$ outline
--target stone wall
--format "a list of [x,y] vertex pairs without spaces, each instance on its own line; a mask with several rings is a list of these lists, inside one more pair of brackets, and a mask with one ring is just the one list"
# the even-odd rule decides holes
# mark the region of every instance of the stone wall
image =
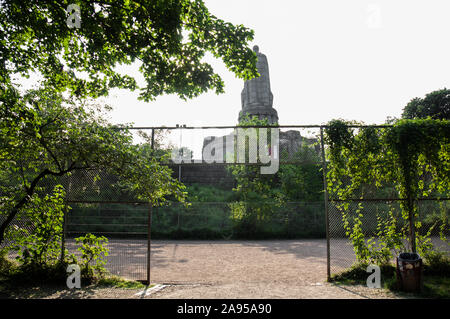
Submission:
[[235,186],[234,180],[231,176],[227,171],[225,165],[216,164],[183,164],[181,165],[171,164],[167,165],[173,170],[173,177],[177,179],[180,177],[181,181],[185,184],[194,184],[213,185],[219,187],[227,188],[231,188]]

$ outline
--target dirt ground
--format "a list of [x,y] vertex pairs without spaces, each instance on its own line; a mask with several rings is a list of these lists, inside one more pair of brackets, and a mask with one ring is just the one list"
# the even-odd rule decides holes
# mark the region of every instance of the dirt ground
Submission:
[[322,240],[282,240],[278,241],[215,241],[211,242],[197,241],[162,241],[154,242],[152,246],[152,281],[160,283],[190,284],[197,283],[214,285],[215,284],[250,283],[287,283],[291,285],[322,282],[326,280],[326,242]]
[[[153,240],[151,246],[151,282],[170,284],[224,284],[241,282],[310,283],[323,282],[326,278],[326,241],[322,239],[310,240],[271,240],[249,241],[194,241],[190,240],[170,241]],[[110,250],[107,267],[111,274],[118,275],[130,280],[146,280],[147,244],[146,240],[110,240],[108,246]],[[332,250],[332,273],[345,269],[353,264],[354,256],[352,247],[345,241],[334,240]],[[69,241],[67,245],[70,252],[75,252],[74,243]]]
[[[151,252],[151,283],[163,285],[159,291],[150,291],[140,295],[139,291],[123,289],[104,290],[100,289],[70,293],[58,291],[48,294],[45,298],[173,298],[181,299],[202,298],[227,298],[237,299],[242,298],[255,299],[278,298],[290,299],[313,298],[337,299],[342,298],[398,298],[398,296],[380,289],[372,289],[362,286],[338,286],[326,282],[326,240],[269,240],[267,241],[152,241]],[[109,244],[111,252],[108,263],[110,272],[131,279],[146,279],[145,267],[146,251],[145,241],[127,240],[111,240]],[[333,269],[350,265],[353,259],[351,246],[341,243],[339,256]]]
[[[63,286],[58,288],[46,287],[38,287],[9,296],[0,297],[27,298],[105,298],[112,299],[135,298],[188,299],[194,298],[235,299],[263,299],[270,298],[297,299],[306,298],[310,299],[371,298],[405,298],[381,289],[371,289],[364,286],[339,286],[326,282],[326,239],[303,240],[220,241],[171,241],[153,240],[151,247],[151,283],[156,285],[156,289],[145,290],[89,287],[85,287],[79,290],[69,290]],[[108,246],[110,250],[107,267],[110,273],[132,280],[146,280],[147,245],[145,240],[110,240]],[[331,272],[335,273],[350,267],[354,260],[353,249],[346,239],[333,239],[331,247]],[[68,240],[67,246],[72,253],[76,251],[73,241]]]

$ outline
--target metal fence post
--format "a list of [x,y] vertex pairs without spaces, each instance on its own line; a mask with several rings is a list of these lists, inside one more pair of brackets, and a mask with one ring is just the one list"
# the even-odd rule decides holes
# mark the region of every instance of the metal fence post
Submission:
[[410,235],[410,239],[411,251],[414,253],[416,253],[416,238],[415,225],[415,221],[414,204],[414,200],[411,198],[409,198],[409,210],[410,208],[409,215],[409,221]]
[[154,142],[155,134],[155,130],[153,127],[151,135],[151,149],[153,152],[154,148]]
[[[148,222],[147,247],[147,284],[150,285],[151,279],[151,232],[152,218],[153,206],[151,202],[149,204],[148,218]],[[155,128],[152,128],[151,143],[151,148],[153,154],[154,148]]]
[[329,212],[328,201],[327,178],[327,165],[325,156],[324,141],[323,128],[321,125],[320,129],[321,143],[321,151],[322,161],[323,173],[324,195],[325,210],[326,218],[326,231],[327,253],[327,281],[330,281],[331,277],[330,260],[330,243],[329,220]]
[[149,207],[148,216],[148,224],[147,253],[147,284],[150,285],[150,281],[151,263],[151,233],[152,215],[153,207],[151,203],[150,203]]

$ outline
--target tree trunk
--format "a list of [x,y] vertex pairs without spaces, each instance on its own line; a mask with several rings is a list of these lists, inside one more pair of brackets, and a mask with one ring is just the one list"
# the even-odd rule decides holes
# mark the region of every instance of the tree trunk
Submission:
[[412,198],[408,198],[408,204],[409,210],[408,208],[409,226],[409,227],[410,246],[413,253],[416,253],[416,236],[415,231],[414,212],[414,203]]
[[26,189],[26,195],[16,204],[8,215],[6,219],[0,226],[0,245],[3,243],[6,229],[14,219],[17,214],[22,207],[29,201],[31,197],[34,193],[35,188],[40,180],[47,176],[47,175],[62,176],[70,171],[74,170],[75,163],[71,163],[73,164],[66,170],[58,172],[53,172],[48,169],[43,170],[31,183],[29,188]]

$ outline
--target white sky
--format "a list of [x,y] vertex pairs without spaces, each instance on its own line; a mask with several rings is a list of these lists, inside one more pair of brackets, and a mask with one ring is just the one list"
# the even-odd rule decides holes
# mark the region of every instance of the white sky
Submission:
[[[399,117],[404,106],[414,97],[422,97],[427,93],[450,86],[450,0],[372,0],[204,0],[210,12],[223,20],[238,24],[243,24],[255,31],[255,39],[251,46],[257,44],[268,59],[275,107],[278,112],[280,124],[322,124],[334,118],[363,121],[369,124],[383,124],[388,116]],[[186,102],[175,96],[162,96],[153,102],[147,103],[137,100],[138,92],[132,93],[122,90],[114,90],[106,101],[114,107],[111,120],[115,123],[133,123],[137,126],[153,126],[183,124],[195,126],[235,125],[241,107],[240,98],[243,82],[226,69],[221,62],[211,59],[213,65],[225,81],[225,94],[217,95],[212,92]]]

